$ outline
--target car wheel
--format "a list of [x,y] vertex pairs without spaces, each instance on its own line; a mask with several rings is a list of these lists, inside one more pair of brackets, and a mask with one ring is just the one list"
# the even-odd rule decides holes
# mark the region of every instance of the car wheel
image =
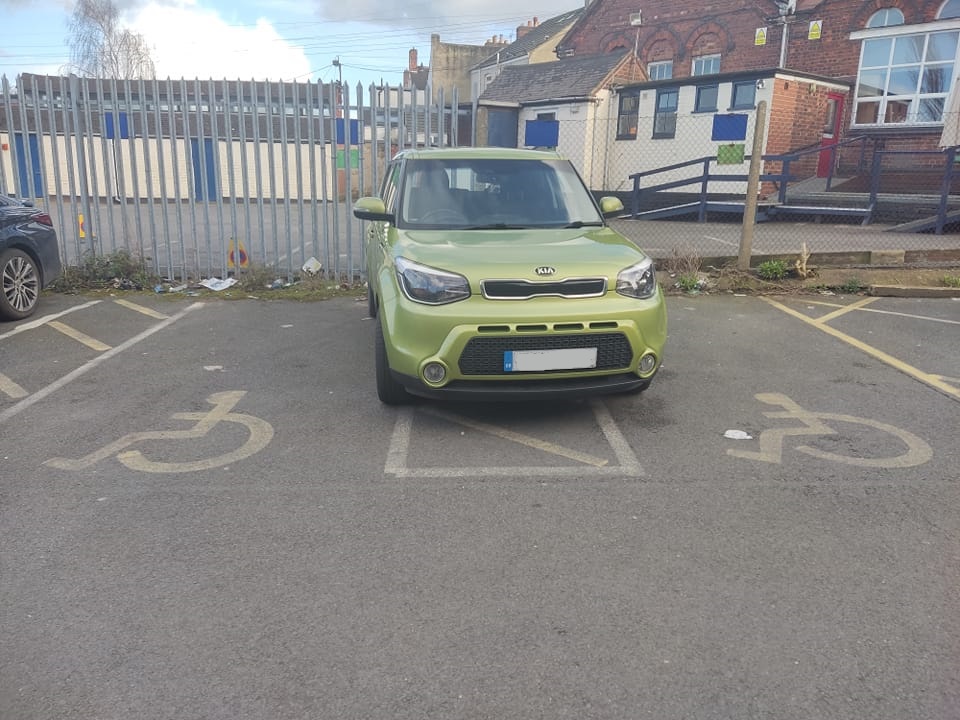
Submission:
[[390,370],[386,350],[381,323],[376,320],[375,325],[375,361],[377,394],[381,402],[388,405],[400,405],[408,403],[410,399],[409,395],[401,384],[395,380]]
[[32,314],[37,305],[41,288],[41,277],[37,265],[27,253],[15,248],[10,248],[0,254],[0,316],[13,320],[22,319]]

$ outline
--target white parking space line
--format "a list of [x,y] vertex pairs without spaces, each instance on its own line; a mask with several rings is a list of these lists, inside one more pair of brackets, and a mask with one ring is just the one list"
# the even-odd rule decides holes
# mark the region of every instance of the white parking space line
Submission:
[[0,372],[0,391],[12,398],[16,399],[24,397],[28,395],[27,391],[12,380]]
[[25,398],[0,413],[0,424],[14,417],[26,409],[77,379],[113,357],[178,321],[195,309],[202,307],[204,303],[199,302],[191,304],[175,315],[168,318],[147,329],[117,346],[107,351],[75,369],[66,375]]
[[48,326],[77,341],[91,349],[101,352],[109,350],[112,347],[59,321],[50,321]]
[[569,477],[614,476],[645,477],[645,473],[632,449],[603,403],[596,400],[590,404],[600,429],[620,464],[612,466],[604,459],[496,426],[476,421],[433,408],[424,409],[427,413],[514,443],[582,463],[577,466],[551,466],[535,465],[459,467],[409,467],[407,460],[413,428],[414,409],[406,408],[399,411],[388,451],[384,473],[399,478],[525,477]]
[[738,244],[730,241],[707,235],[702,236],[708,240],[716,242],[733,247],[739,246]]
[[0,334],[0,340],[6,339],[15,335],[41,326],[51,321],[77,311],[99,304],[101,300],[96,300],[75,306],[61,312],[36,319],[18,326],[14,329],[6,333]]
[[602,467],[608,463],[607,459],[600,458],[584,453],[566,448],[550,442],[485,423],[475,421],[433,408],[424,410],[429,414],[469,428],[473,429],[548,453],[597,467]]
[[121,306],[156,319],[165,319],[170,316],[124,299],[115,299],[114,303]]

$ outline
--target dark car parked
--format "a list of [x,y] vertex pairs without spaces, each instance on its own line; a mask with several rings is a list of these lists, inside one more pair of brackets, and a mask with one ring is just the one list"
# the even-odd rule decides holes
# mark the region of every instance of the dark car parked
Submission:
[[62,270],[56,233],[50,215],[37,208],[13,198],[0,196],[0,318],[15,320],[24,318],[33,313],[37,306],[41,290],[55,280]]

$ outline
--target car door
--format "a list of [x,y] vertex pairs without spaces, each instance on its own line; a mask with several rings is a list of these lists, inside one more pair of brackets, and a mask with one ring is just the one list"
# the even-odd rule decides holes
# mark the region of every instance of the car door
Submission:
[[[367,262],[368,283],[374,283],[377,270],[383,263],[386,250],[388,223],[379,221],[369,223],[365,240],[365,247]],[[399,183],[401,164],[401,160],[395,160],[388,164],[381,186],[379,196],[383,200],[387,213],[396,213],[396,199]]]

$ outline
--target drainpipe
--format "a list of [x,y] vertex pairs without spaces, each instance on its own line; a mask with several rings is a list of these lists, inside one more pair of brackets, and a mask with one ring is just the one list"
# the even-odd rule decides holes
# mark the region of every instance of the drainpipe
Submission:
[[789,34],[789,25],[787,22],[786,16],[781,18],[782,33],[781,31],[781,44],[779,62],[779,68],[785,68],[787,49]]

